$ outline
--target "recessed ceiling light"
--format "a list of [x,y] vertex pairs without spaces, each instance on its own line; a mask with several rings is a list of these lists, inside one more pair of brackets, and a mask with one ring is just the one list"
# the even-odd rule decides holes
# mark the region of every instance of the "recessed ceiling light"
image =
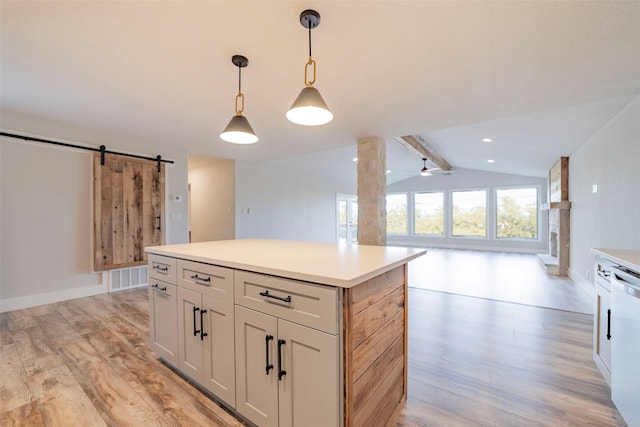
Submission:
[[492,159],[490,159],[486,161],[489,163],[493,163],[496,161]]
[[358,161],[358,157],[354,157],[352,160],[353,162],[357,162]]
[[386,174],[392,173],[391,172],[391,171],[389,168],[387,171],[386,169]]
[[491,142],[494,140],[491,138],[485,137],[487,138],[483,138],[482,141],[483,142],[487,142],[485,143]]

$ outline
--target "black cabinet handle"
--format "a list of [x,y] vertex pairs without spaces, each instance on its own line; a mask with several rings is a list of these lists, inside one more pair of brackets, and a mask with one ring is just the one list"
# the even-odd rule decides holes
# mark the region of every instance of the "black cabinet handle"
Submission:
[[203,341],[205,336],[209,336],[208,335],[204,330],[203,317],[206,312],[207,314],[207,310],[205,309],[201,309],[200,312],[200,325],[201,331],[200,335],[201,341]]
[[159,214],[158,216],[156,216],[157,221],[158,219],[158,225],[156,229],[159,230],[161,230],[161,224],[162,224],[161,220],[161,216]]
[[291,297],[290,295],[285,298],[269,294],[269,291],[267,290],[264,291],[259,293],[259,295],[269,298],[270,298],[282,301],[288,303],[292,302],[291,301]]
[[269,375],[269,371],[275,367],[271,363],[270,365],[269,356],[269,341],[273,340],[274,337],[271,335],[266,335],[265,339],[266,345],[266,375]]
[[606,334],[607,340],[611,340],[611,309],[608,309],[607,312],[607,336]]
[[196,318],[196,312],[200,310],[199,308],[194,306],[193,309],[193,328],[194,336],[198,336],[196,335],[201,332],[197,329]]
[[286,375],[286,371],[282,370],[282,359],[281,361],[282,355],[282,346],[286,344],[286,341],[282,339],[279,339],[278,342],[277,363],[278,361],[278,380],[281,381],[282,377]]
[[192,280],[197,280],[205,282],[210,282],[211,280],[211,278],[209,277],[201,277],[197,275],[199,274],[197,274],[190,276]]
[[159,290],[165,292],[167,291],[167,287],[166,286],[162,287],[161,287],[157,284],[152,285],[153,288],[157,290]]
[[154,270],[160,272],[164,273],[168,272],[168,268],[167,266],[163,266],[156,264],[154,264],[153,267]]

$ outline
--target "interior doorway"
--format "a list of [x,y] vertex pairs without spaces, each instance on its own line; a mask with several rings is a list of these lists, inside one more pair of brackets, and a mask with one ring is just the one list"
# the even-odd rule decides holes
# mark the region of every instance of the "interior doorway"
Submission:
[[337,196],[337,241],[339,245],[358,244],[358,205],[357,196],[353,195],[339,194]]
[[229,240],[235,238],[235,165],[233,160],[189,155],[188,174],[189,191],[188,195],[189,213],[189,242],[196,242],[220,240]]

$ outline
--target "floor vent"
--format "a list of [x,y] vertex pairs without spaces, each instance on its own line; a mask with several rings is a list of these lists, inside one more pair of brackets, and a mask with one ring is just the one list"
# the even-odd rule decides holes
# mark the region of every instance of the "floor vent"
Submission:
[[148,266],[145,265],[127,268],[110,270],[109,292],[112,292],[146,286],[148,285]]

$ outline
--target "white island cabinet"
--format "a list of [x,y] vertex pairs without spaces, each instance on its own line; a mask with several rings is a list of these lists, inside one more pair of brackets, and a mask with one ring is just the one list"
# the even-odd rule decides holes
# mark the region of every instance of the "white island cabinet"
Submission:
[[248,239],[148,247],[151,279],[150,284],[150,332],[153,350],[162,358],[205,388],[239,415],[259,426],[384,426],[396,415],[406,399],[407,379],[407,262],[424,254],[424,249],[363,246],[339,246],[331,244],[255,239]]

